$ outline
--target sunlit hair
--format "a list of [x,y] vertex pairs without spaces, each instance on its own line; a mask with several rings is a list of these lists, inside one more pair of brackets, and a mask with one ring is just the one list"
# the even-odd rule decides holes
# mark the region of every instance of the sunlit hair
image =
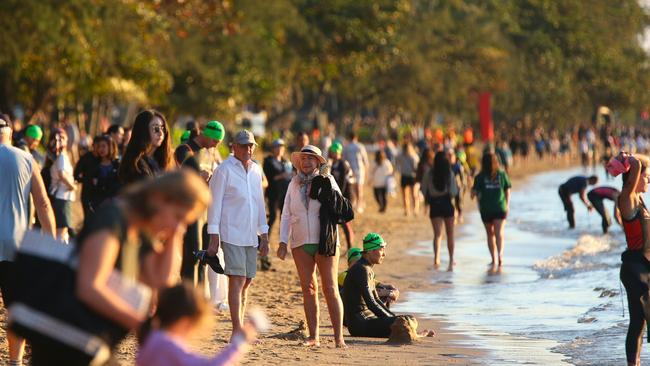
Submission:
[[443,191],[447,189],[450,185],[451,173],[451,165],[444,152],[437,151],[434,157],[433,170],[432,178],[435,189],[439,191]]
[[151,219],[156,212],[157,207],[156,203],[165,203],[174,205],[190,211],[200,212],[206,209],[211,200],[210,191],[205,182],[195,173],[185,169],[175,171],[163,174],[153,179],[144,180],[127,187],[123,192],[121,196],[128,207],[128,211],[133,213],[140,218],[146,220]]
[[165,130],[162,145],[155,150],[153,157],[164,172],[172,168],[172,152],[169,126],[165,118],[160,112],[153,110],[146,110],[141,112],[136,117],[132,129],[131,138],[126,148],[120,167],[119,175],[121,180],[127,183],[137,179],[132,178],[144,175],[150,175],[151,172],[141,171],[139,162],[144,156],[151,146],[150,123],[156,117],[160,118],[163,124]]
[[492,178],[496,177],[496,175],[500,167],[498,159],[494,152],[489,151],[483,154],[481,166],[481,171],[484,175],[488,175]]
[[108,150],[109,150],[107,158],[111,161],[117,159],[118,153],[118,148],[117,143],[109,136],[111,135],[104,134],[103,135],[99,135],[94,138],[93,141],[93,146],[97,147],[96,146],[100,143],[103,142],[107,144],[108,146]]
[[55,128],[51,130],[46,147],[46,158],[44,168],[49,169],[54,163],[54,162],[61,153],[63,151],[67,149],[67,144],[63,145],[61,139],[65,136],[67,139],[67,134],[65,130],[61,128]]

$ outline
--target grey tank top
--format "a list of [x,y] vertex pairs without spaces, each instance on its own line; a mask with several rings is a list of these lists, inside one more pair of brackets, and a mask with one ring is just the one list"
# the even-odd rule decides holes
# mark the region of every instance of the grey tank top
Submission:
[[0,170],[3,174],[0,183],[0,261],[12,261],[21,240],[28,227],[30,213],[29,208],[29,200],[31,188],[31,182],[34,166],[33,159],[30,154],[9,145],[0,144]]

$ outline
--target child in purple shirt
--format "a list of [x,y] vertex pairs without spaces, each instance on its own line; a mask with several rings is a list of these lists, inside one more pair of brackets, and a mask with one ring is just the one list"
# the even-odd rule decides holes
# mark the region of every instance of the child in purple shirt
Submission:
[[161,291],[155,320],[158,324],[158,328],[149,334],[139,352],[136,362],[137,366],[219,366],[236,365],[246,351],[249,341],[254,339],[256,332],[253,326],[248,323],[244,328],[243,333],[235,336],[230,344],[220,353],[213,357],[204,357],[193,353],[187,346],[187,340],[194,332],[198,330],[205,319],[211,313],[209,305],[202,295],[189,284],[180,284]]

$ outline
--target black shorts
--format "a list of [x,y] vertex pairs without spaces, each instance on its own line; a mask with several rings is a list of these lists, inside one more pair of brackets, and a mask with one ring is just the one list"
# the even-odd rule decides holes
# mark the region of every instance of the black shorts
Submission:
[[409,186],[414,186],[416,182],[416,178],[415,177],[405,176],[401,176],[401,187],[403,188]]
[[2,296],[4,307],[6,308],[10,305],[13,300],[13,282],[15,267],[15,263],[8,261],[0,261],[0,291],[2,292]]
[[57,198],[54,198],[52,201],[53,210],[56,222],[56,228],[72,228],[72,201],[65,200]]
[[443,195],[445,196],[434,197],[430,197],[428,201],[430,206],[429,209],[429,218],[450,218],[454,217],[455,210],[451,200],[451,195]]
[[482,212],[480,213],[483,223],[491,223],[495,220],[503,220],[507,218],[507,213],[505,212],[491,213],[484,213]]

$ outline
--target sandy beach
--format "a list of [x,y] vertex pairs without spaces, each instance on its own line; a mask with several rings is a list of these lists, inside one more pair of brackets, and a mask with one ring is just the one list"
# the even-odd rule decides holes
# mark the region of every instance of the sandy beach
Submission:
[[[420,329],[432,329],[437,333],[433,338],[422,338],[412,345],[398,346],[386,345],[383,340],[377,339],[346,337],[348,349],[335,349],[333,339],[333,334],[324,300],[320,296],[321,347],[317,349],[306,348],[301,345],[301,337],[305,334],[301,327],[304,317],[299,281],[292,258],[282,261],[273,256],[271,271],[259,272],[250,291],[249,305],[258,307],[266,312],[272,324],[270,331],[260,335],[261,342],[253,346],[243,360],[242,364],[317,364],[355,365],[364,364],[414,365],[481,364],[489,363],[489,353],[474,346],[469,336],[450,331],[443,320],[418,317]],[[383,265],[376,267],[377,277],[383,282],[395,284],[401,292],[400,302],[406,298],[410,290],[434,292],[445,284],[432,284],[438,272],[446,271],[447,250],[444,241],[442,251],[443,264],[439,270],[433,270],[432,256],[410,256],[405,254],[415,243],[430,240],[433,236],[428,216],[421,212],[415,217],[404,217],[400,196],[390,199],[387,212],[380,215],[369,187],[366,191],[366,211],[358,215],[353,222],[357,247],[364,234],[370,231],[379,232],[388,242],[387,257]],[[225,312],[215,313],[215,324],[193,343],[194,348],[207,356],[219,351],[225,345],[230,333],[229,313]],[[567,163],[532,159],[527,163],[514,167],[511,172],[514,190],[527,174],[565,167]],[[136,353],[135,338],[131,337],[120,345],[117,356],[124,365],[132,364]],[[278,224],[271,235],[272,254],[278,246]],[[0,340],[3,344],[1,358],[4,363],[7,359],[6,341],[2,330]],[[475,210],[475,204],[466,195],[465,210]],[[343,258],[340,262],[340,271],[347,265]],[[347,250],[343,239],[342,252]],[[486,248],[485,259],[490,261]],[[444,315],[444,308],[436,312]],[[456,243],[462,243],[462,236]]]

